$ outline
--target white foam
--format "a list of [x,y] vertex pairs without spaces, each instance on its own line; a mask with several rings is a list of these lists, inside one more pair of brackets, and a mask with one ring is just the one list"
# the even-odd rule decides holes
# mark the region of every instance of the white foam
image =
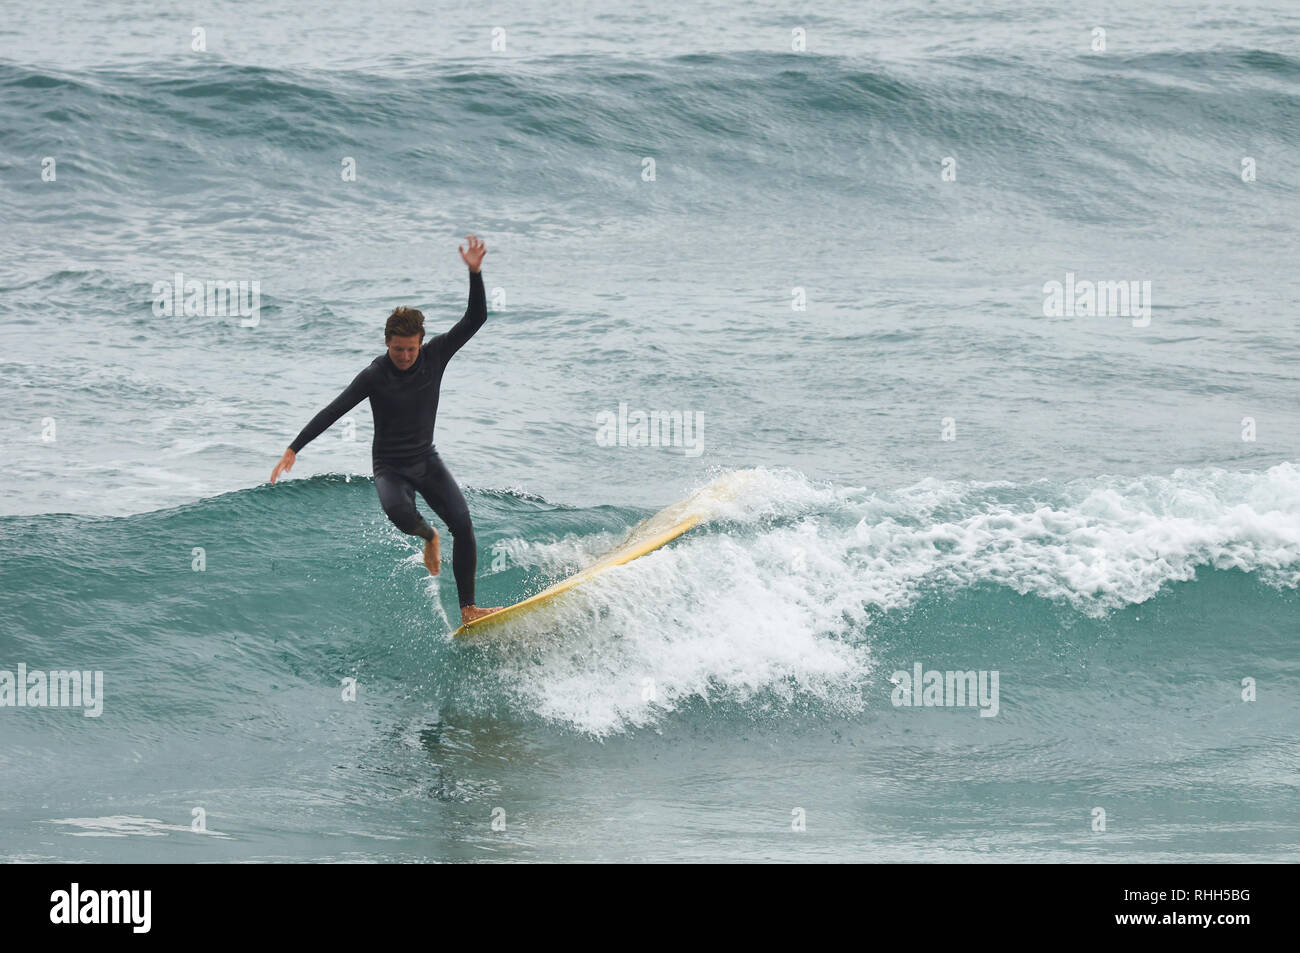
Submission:
[[520,704],[546,718],[597,736],[653,722],[690,700],[789,703],[808,697],[845,712],[862,708],[861,689],[873,665],[868,639],[871,614],[907,607],[928,590],[955,590],[987,582],[1066,603],[1091,616],[1151,598],[1166,583],[1190,579],[1200,566],[1256,572],[1274,586],[1300,584],[1300,471],[1282,463],[1261,474],[1181,469],[1169,477],[1099,478],[1060,485],[924,481],[909,487],[878,493],[813,483],[793,471],[745,471],[728,484],[738,492],[718,496],[716,515],[724,523],[697,528],[669,547],[608,571],[530,616],[492,649],[499,678]]
[[[76,829],[65,831],[71,836],[90,837],[167,836],[173,833],[193,833],[191,826],[170,824],[158,819],[128,815],[114,815],[116,816],[52,819],[45,823],[64,825]],[[205,830],[201,834],[222,837],[228,836],[219,832]]]
[[[1099,616],[1123,605],[1146,601],[1169,582],[1191,580],[1200,566],[1256,572],[1269,584],[1295,586],[1300,580],[1300,472],[1285,462],[1263,473],[1230,473],[1217,469],[1176,471],[1171,477],[1109,478],[1077,481],[1056,492],[1053,500],[1042,499],[1051,490],[1043,484],[1022,488],[1016,503],[990,502],[991,491],[1007,484],[956,484],[933,488],[910,521],[887,519],[874,525],[866,515],[857,530],[864,554],[894,579],[896,593],[913,592],[923,583],[951,588],[992,582],[1046,598],[1064,600],[1088,615]],[[962,503],[963,515],[934,518],[940,495]],[[868,504],[867,510],[878,513],[882,507]]]

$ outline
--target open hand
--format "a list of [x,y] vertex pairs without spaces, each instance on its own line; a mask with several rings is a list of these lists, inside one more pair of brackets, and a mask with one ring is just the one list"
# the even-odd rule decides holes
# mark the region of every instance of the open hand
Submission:
[[462,258],[468,266],[471,272],[478,273],[487,248],[479,238],[473,234],[466,236],[469,247],[468,251],[462,246],[458,246]]
[[281,473],[291,469],[296,459],[296,454],[291,450],[287,449],[280,460],[275,467],[271,476],[270,482],[273,486]]

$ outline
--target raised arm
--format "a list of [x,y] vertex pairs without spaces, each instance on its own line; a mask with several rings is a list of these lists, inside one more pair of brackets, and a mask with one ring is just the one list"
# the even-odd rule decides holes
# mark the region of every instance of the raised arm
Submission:
[[465,314],[449,331],[432,337],[424,346],[426,350],[442,353],[444,361],[450,359],[477,331],[485,323],[487,315],[485,290],[481,273],[481,263],[486,250],[485,246],[477,236],[471,235],[466,237],[469,245],[468,251],[460,245],[461,256],[469,268],[469,301]]

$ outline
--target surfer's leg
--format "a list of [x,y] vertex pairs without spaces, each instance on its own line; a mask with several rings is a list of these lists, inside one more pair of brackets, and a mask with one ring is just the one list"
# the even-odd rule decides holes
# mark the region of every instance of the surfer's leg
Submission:
[[474,591],[477,556],[476,543],[467,503],[456,482],[436,452],[431,451],[425,462],[423,478],[415,487],[435,513],[446,525],[452,537],[452,564],[458,592],[459,604],[463,607],[474,605]]
[[438,534],[426,522],[415,504],[415,487],[409,475],[398,469],[377,463],[374,470],[374,478],[382,506],[387,516],[402,532],[425,539],[424,562],[430,573],[436,575],[440,569],[440,552]]
[[426,462],[425,478],[417,486],[421,494],[440,519],[444,521],[453,537],[452,561],[463,622],[467,622],[503,607],[478,608],[474,604],[474,590],[477,555],[475,536],[467,504],[456,482],[436,452],[431,450]]

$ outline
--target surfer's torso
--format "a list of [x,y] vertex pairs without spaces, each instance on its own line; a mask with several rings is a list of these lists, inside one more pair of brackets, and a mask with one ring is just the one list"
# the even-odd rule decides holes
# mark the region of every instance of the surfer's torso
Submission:
[[398,369],[386,351],[361,371],[341,394],[311,420],[290,446],[294,454],[364,399],[370,398],[374,428],[372,459],[399,463],[409,461],[426,453],[432,448],[442,377],[449,360],[486,321],[486,301],[481,274],[471,272],[469,307],[460,321],[447,332],[435,336],[423,344],[413,365],[405,370]]

